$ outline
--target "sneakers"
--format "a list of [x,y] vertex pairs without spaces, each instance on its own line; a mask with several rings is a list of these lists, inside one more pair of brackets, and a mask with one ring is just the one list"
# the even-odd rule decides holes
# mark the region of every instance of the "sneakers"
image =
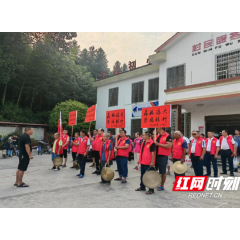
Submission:
[[79,176],[78,177],[82,174],[78,174],[75,176]]
[[57,169],[55,168],[57,167],[53,167],[49,169],[54,170]]
[[60,170],[59,166],[58,168],[55,168],[55,171],[59,171]]
[[76,168],[73,166],[71,167],[69,168]]
[[134,169],[138,168],[136,167],[132,168]]
[[91,174],[97,174],[98,172],[99,171],[95,171]]
[[93,164],[88,167],[94,167],[96,164],[97,163],[93,163]]
[[63,167],[67,167],[65,163],[64,165],[61,166]]
[[85,176],[81,175],[80,174],[79,178],[83,178]]

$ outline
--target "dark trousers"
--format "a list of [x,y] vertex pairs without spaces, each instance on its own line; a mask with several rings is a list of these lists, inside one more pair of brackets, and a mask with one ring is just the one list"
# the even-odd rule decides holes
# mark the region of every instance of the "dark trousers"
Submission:
[[117,165],[119,176],[120,177],[126,178],[128,174],[128,158],[126,157],[121,156],[117,156],[116,163],[117,161]]
[[[106,161],[101,161],[100,168],[100,173],[105,166],[106,164]],[[105,181],[102,177],[101,175],[101,181],[105,183],[110,183],[110,181]],[[109,167],[108,164],[107,167]]]
[[214,177],[217,177],[218,175],[217,161],[218,160],[214,158],[214,155],[211,155],[210,152],[207,152],[205,155],[206,159],[206,163],[207,173],[208,176],[211,176],[211,163],[212,161],[214,172]]
[[100,152],[99,151],[95,151],[94,154],[96,166],[96,171],[99,171],[100,170],[100,166],[99,162],[100,158]]
[[131,161],[133,153],[131,152],[129,152],[128,162],[129,161]]
[[[185,173],[181,174],[178,174],[174,172],[175,176],[176,179],[176,176],[185,176]],[[173,157],[173,163],[178,162],[176,161],[181,161],[181,159],[174,159]]]
[[226,150],[221,150],[221,155],[222,167],[222,171],[225,173],[227,173],[226,164],[226,159],[228,159],[229,166],[230,172],[231,173],[233,173],[233,158],[232,153],[230,149]]
[[196,176],[203,176],[203,160],[200,160],[200,156],[196,156],[192,153],[191,152],[191,157],[192,165],[194,169],[194,172]]
[[[151,166],[147,165],[141,164],[141,169],[140,184],[140,188],[143,190],[145,190],[145,186],[142,181],[142,178],[145,172],[149,169],[149,170],[153,170],[154,169],[149,167]],[[154,189],[150,189],[148,190],[154,192]]]
[[87,158],[88,157],[83,155],[83,154],[78,154],[78,159],[77,157],[80,167],[80,174],[84,176],[86,163]]
[[74,162],[76,159],[77,152],[72,152],[72,157]]

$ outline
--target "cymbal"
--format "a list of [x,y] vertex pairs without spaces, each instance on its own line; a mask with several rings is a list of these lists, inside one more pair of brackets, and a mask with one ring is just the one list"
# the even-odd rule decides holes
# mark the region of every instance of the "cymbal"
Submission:
[[146,187],[150,188],[154,188],[158,187],[161,183],[161,177],[159,173],[154,170],[150,170],[150,171],[145,172],[142,178],[143,183]]
[[101,174],[102,178],[106,181],[111,181],[114,177],[114,172],[111,168],[107,167],[106,168],[104,167],[101,172]]
[[53,163],[55,166],[59,166],[62,165],[63,161],[63,158],[59,157],[57,157],[53,159]]

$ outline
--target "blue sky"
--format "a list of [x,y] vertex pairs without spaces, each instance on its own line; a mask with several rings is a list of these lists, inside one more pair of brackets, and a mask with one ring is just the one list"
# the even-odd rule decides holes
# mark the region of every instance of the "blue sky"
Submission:
[[137,67],[141,66],[146,64],[146,61],[149,55],[154,54],[154,50],[158,47],[170,37],[176,33],[172,32],[147,32],[143,33],[139,32],[128,32],[124,33],[120,32],[90,32],[88,33],[78,32],[78,36],[76,39],[81,48],[81,49],[88,48],[93,45],[97,48],[102,47],[107,54],[107,58],[109,62],[108,66],[111,70],[114,64],[118,59],[122,64],[125,63],[136,60]]

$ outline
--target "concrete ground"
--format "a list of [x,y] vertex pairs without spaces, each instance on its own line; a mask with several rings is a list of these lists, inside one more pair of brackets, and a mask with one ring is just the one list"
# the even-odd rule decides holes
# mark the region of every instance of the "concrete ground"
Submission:
[[[135,188],[139,187],[139,180],[140,172],[133,169],[134,165],[133,160],[129,165],[129,176],[127,184],[122,184],[113,180],[110,186],[99,184],[100,177],[92,173],[94,169],[90,167],[90,161],[86,165],[86,171],[84,179],[80,179],[76,176],[79,172],[74,169],[70,169],[72,162],[70,155],[67,167],[58,171],[50,170],[51,163],[50,155],[34,156],[24,177],[24,182],[31,186],[28,188],[18,188],[13,186],[15,179],[15,174],[18,163],[18,158],[14,157],[2,159],[0,154],[0,207],[3,208],[98,208],[184,208],[211,208],[240,207],[240,191],[217,191],[223,194],[222,198],[188,198],[189,192],[172,192],[174,178],[174,174],[171,169],[171,175],[166,178],[165,191],[160,192],[156,191],[151,195],[147,195],[143,192],[134,192]],[[194,175],[192,169],[188,169],[186,175]],[[116,169],[115,160],[111,168]],[[240,172],[234,175],[240,177]],[[215,191],[206,191],[210,193]],[[115,171],[115,176],[118,174]]]

